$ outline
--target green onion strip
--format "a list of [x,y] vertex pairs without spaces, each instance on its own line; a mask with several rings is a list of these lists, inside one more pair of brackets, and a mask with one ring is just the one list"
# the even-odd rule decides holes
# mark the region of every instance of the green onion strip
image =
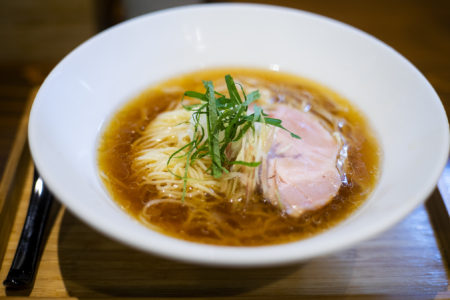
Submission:
[[[183,185],[182,202],[185,198],[188,178],[188,168],[198,159],[208,156],[211,158],[211,164],[207,170],[214,178],[220,178],[224,172],[227,172],[231,165],[242,165],[250,167],[258,167],[262,162],[249,162],[233,160],[229,160],[225,153],[228,146],[232,143],[241,140],[250,129],[255,133],[254,123],[262,123],[280,128],[289,132],[293,138],[300,139],[300,137],[283,127],[281,120],[267,117],[261,107],[254,105],[252,114],[247,115],[247,111],[250,104],[259,99],[260,95],[258,90],[254,91],[247,95],[242,87],[239,83],[244,99],[242,100],[235,83],[233,79],[230,75],[225,75],[225,81],[227,86],[229,97],[215,91],[212,81],[202,81],[206,91],[204,94],[193,91],[185,91],[182,101],[182,106],[187,110],[193,112],[192,117],[194,125],[194,133],[191,141],[173,153],[169,158],[167,162],[167,169],[176,177],[183,180]],[[170,161],[174,158],[182,158],[186,157],[186,163],[183,176],[174,173],[169,167]],[[185,97],[200,100],[200,103],[191,105],[184,105],[183,101]],[[205,129],[200,122],[201,115],[206,116],[206,141],[205,138]]]

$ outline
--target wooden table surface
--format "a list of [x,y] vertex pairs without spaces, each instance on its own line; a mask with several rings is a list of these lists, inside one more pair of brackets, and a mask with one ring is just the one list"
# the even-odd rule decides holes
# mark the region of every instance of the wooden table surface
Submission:
[[[324,0],[320,1],[310,0],[290,1],[280,0],[275,3],[302,9],[330,17],[346,23],[368,32],[391,46],[413,63],[425,76],[433,86],[439,95],[448,113],[450,109],[450,1],[424,0],[399,0],[395,1],[381,0],[360,1],[356,0]],[[32,86],[38,84],[54,66],[48,62],[28,64],[15,62],[0,64],[0,173],[4,168],[27,96]],[[274,1],[258,1],[266,3],[274,3]]]
[[[52,295],[59,297],[73,296],[81,298],[95,295],[123,297],[130,287],[122,284],[123,278],[130,277],[137,282],[132,296],[145,296],[149,293],[156,297],[178,297],[217,296],[220,280],[232,277],[234,286],[229,286],[222,296],[241,295],[242,299],[251,299],[261,295],[274,298],[281,289],[285,289],[284,298],[295,298],[299,295],[348,295],[355,298],[371,295],[376,299],[390,295],[401,295],[393,298],[450,298],[448,283],[448,262],[439,250],[435,238],[439,233],[448,239],[448,232],[433,231],[429,221],[429,212],[441,208],[428,204],[428,211],[422,206],[404,221],[380,237],[365,243],[353,249],[299,266],[287,268],[264,269],[260,272],[262,280],[254,279],[255,272],[249,270],[239,271],[217,269],[210,278],[205,276],[204,268],[175,263],[147,256],[131,250],[131,257],[121,261],[123,266],[103,264],[100,269],[92,269],[89,264],[102,258],[102,254],[105,249],[118,253],[129,249],[94,232],[70,214],[61,209],[56,222],[60,225],[51,234],[49,240],[60,246],[58,249],[51,249],[42,257],[56,273],[42,274],[38,279],[47,288],[54,288],[56,293],[48,294],[41,290],[31,292],[36,296]],[[431,1],[407,0],[389,1],[325,0],[281,1],[277,4],[294,7],[324,15],[345,22],[369,33],[390,45],[414,64],[431,83],[439,95],[448,114],[450,110],[450,1]],[[4,170],[25,105],[26,99],[32,87],[38,85],[54,65],[48,62],[27,64],[15,62],[0,64],[0,173]],[[98,239],[105,248],[96,249],[97,255],[63,242],[69,234],[76,234],[83,237],[80,242],[85,246]],[[179,285],[179,289],[164,285],[164,280],[173,276]],[[51,286],[52,275],[55,280],[65,279],[64,286]],[[20,232],[20,216],[14,223],[15,233]],[[140,261],[148,259],[143,265],[152,269],[135,268]],[[394,240],[403,241],[390,248],[386,243]],[[302,283],[297,286],[279,286],[285,282]],[[56,259],[50,254],[58,254],[59,265],[51,265]],[[109,294],[111,282],[115,282],[113,292]],[[210,282],[206,289],[202,289],[202,282]],[[387,269],[392,276],[387,280],[385,275]],[[283,278],[291,278],[298,281],[282,281]],[[7,274],[3,267],[0,274]],[[103,280],[98,280],[98,276],[104,276]],[[9,248],[9,256],[14,250]],[[274,1],[261,1],[268,4]],[[337,261],[342,265],[331,264]],[[168,272],[172,268],[176,273]]]

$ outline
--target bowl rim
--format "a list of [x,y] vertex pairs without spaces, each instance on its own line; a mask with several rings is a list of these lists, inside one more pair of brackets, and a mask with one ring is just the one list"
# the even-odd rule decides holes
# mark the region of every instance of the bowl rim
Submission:
[[[435,169],[433,174],[429,174],[424,188],[404,205],[397,209],[395,214],[391,214],[380,224],[369,226],[353,235],[346,238],[345,243],[335,244],[328,248],[315,251],[303,252],[291,254],[287,257],[269,255],[272,251],[281,249],[286,253],[295,250],[297,242],[287,244],[253,247],[235,247],[201,244],[177,239],[160,234],[162,239],[173,245],[193,249],[188,255],[179,252],[176,246],[168,250],[165,244],[149,248],[147,244],[137,241],[122,231],[114,232],[103,223],[96,221],[92,214],[81,211],[71,204],[70,197],[53,179],[55,175],[49,174],[39,157],[38,147],[33,126],[35,115],[35,106],[40,100],[42,87],[47,85],[61,68],[65,61],[70,60],[74,52],[87,47],[94,42],[110,32],[128,25],[140,22],[144,19],[167,14],[173,14],[213,8],[218,10],[224,7],[236,9],[249,8],[274,12],[284,12],[321,20],[354,32],[391,52],[396,58],[404,61],[411,71],[416,73],[427,86],[434,92],[435,98],[440,99],[430,84],[414,65],[390,46],[379,40],[366,32],[344,23],[321,15],[296,9],[271,5],[239,3],[213,3],[211,4],[197,4],[171,8],[142,15],[118,24],[99,33],[90,38],[77,47],[59,62],[46,78],[37,94],[30,113],[30,120],[28,129],[30,150],[36,166],[52,193],[74,214],[92,227],[109,237],[143,251],[159,255],[168,258],[187,262],[210,265],[236,267],[263,266],[278,265],[306,260],[314,257],[321,256],[352,247],[357,243],[371,238],[383,232],[401,221],[416,208],[426,200],[428,196],[432,193],[448,159],[449,149],[448,119],[441,101],[439,101],[441,115],[438,117],[447,124],[447,134],[445,138],[443,148],[435,155],[438,159],[440,168]],[[324,232],[331,232],[332,229]]]

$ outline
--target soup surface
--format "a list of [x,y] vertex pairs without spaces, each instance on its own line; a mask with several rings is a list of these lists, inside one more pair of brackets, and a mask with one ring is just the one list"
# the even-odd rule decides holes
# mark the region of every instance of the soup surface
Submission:
[[[227,68],[199,71],[168,80],[150,88],[128,103],[115,114],[106,128],[99,143],[98,156],[100,176],[111,195],[124,210],[152,229],[177,238],[203,243],[237,246],[253,246],[285,243],[309,237],[332,227],[347,217],[358,208],[374,188],[379,172],[380,149],[363,115],[345,99],[332,91],[311,81],[285,73],[254,69]],[[263,166],[233,166],[220,178],[208,175],[199,179],[194,179],[196,169],[208,173],[208,159],[201,161],[191,170],[186,168],[186,153],[172,156],[172,161],[167,162],[177,148],[170,148],[178,143],[190,141],[192,122],[191,115],[179,105],[185,91],[197,91],[204,94],[203,80],[211,80],[219,93],[228,94],[224,78],[225,74],[231,74],[235,82],[241,85],[247,94],[258,89],[261,96],[255,103],[270,112],[270,107],[277,106],[312,115],[336,142],[339,148],[333,163],[340,182],[330,200],[314,209],[298,210],[293,213],[283,207],[278,191],[265,193],[272,185],[253,178],[260,176]],[[243,170],[248,173],[245,178],[238,173]],[[283,113],[279,113],[283,124],[290,124],[283,120]],[[188,104],[196,104],[195,100],[187,99]],[[176,119],[186,113],[185,119]],[[182,179],[184,170],[188,176]],[[189,132],[182,136],[179,131]],[[187,126],[185,131],[179,126]],[[171,119],[171,112],[176,116]]]

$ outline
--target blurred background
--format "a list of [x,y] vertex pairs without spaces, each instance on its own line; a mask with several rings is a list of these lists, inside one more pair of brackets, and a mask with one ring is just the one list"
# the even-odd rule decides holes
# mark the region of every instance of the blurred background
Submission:
[[[168,7],[218,1],[173,0],[157,1],[135,0],[22,0],[16,1],[0,0],[0,39],[2,43],[0,50],[0,172],[3,172],[26,101],[32,89],[38,86],[53,67],[68,53],[78,45],[98,32],[129,18]],[[306,0],[290,1],[280,0],[278,1],[245,1],[248,2],[273,4],[297,8],[330,17],[354,26],[373,35],[393,47],[413,63],[426,76],[440,96],[448,113],[450,106],[450,1],[426,0],[368,0],[364,1],[352,0]]]

